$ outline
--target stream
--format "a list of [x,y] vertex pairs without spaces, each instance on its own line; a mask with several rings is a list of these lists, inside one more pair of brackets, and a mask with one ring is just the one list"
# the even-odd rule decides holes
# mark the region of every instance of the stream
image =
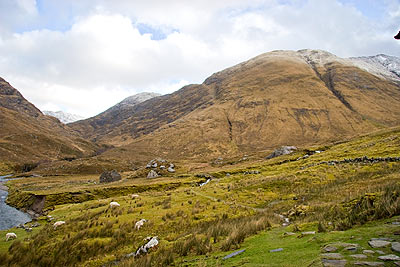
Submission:
[[11,175],[8,175],[4,176],[0,176],[0,230],[3,230],[11,228],[16,226],[20,224],[24,224],[30,221],[31,221],[31,217],[27,214],[16,209],[6,204],[6,200],[8,193],[6,189],[8,189],[4,186],[4,182],[6,182]]

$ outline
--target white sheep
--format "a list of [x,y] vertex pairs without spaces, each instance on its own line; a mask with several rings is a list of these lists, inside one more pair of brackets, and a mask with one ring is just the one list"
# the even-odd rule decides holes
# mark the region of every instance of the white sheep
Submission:
[[14,233],[7,233],[6,236],[6,241],[10,240],[11,239],[16,239],[17,237],[18,236]]
[[120,207],[120,204],[117,202],[111,202],[109,206],[110,206],[110,208]]
[[66,221],[58,221],[53,224],[54,230],[58,227],[66,223],[64,222]]
[[143,219],[139,220],[137,223],[136,221],[135,228],[135,229],[139,230],[139,229],[145,224],[143,223],[148,221],[146,219]]

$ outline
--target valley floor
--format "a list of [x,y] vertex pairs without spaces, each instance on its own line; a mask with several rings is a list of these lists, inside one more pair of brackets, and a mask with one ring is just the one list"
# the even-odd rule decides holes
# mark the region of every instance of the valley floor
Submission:
[[[43,211],[53,219],[43,216],[38,218],[39,226],[29,233],[22,229],[12,229],[0,232],[3,237],[6,232],[15,232],[18,237],[15,241],[0,240],[0,266],[99,266],[115,264],[119,266],[161,266],[170,265],[219,266],[322,266],[321,249],[328,244],[340,242],[359,244],[355,251],[348,251],[343,247],[336,248],[348,265],[358,261],[384,261],[379,259],[379,250],[385,254],[400,254],[391,251],[390,246],[379,249],[365,259],[353,259],[351,254],[363,254],[363,250],[371,250],[367,242],[372,238],[387,238],[399,241],[397,234],[400,228],[396,223],[400,214],[400,128],[395,128],[338,144],[300,149],[292,154],[265,160],[250,160],[215,167],[202,174],[187,172],[183,166],[173,175],[151,179],[141,178],[137,174],[146,169],[122,174],[123,180],[105,185],[98,185],[98,176],[56,176],[23,178],[9,182],[9,203],[20,208],[29,208],[38,197],[47,197]],[[129,257],[145,242],[144,238],[158,236],[159,247],[142,257]],[[239,249],[246,249],[242,253],[225,261],[221,258]],[[135,226],[140,219],[147,220],[139,230]],[[54,229],[54,221],[65,221],[64,225]],[[121,206],[113,209],[108,205],[114,200]],[[316,231],[316,233],[302,236],[301,232]],[[284,232],[293,232],[295,235],[284,236]],[[202,186],[198,186],[211,178],[210,182]],[[282,227],[289,220],[290,226]],[[270,252],[281,247],[282,251]],[[395,263],[385,261],[387,266]]]

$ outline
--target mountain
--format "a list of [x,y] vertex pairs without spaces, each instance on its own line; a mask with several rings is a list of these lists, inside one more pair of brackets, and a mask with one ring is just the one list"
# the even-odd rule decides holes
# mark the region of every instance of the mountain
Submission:
[[58,119],[63,123],[66,124],[80,120],[85,119],[82,116],[65,112],[61,111],[55,111],[57,112],[51,111],[42,111],[43,114],[54,117]]
[[214,74],[198,85],[189,85],[171,94],[154,98],[136,105],[124,111],[123,116],[114,116],[110,122],[103,116],[93,128],[93,120],[85,120],[71,124],[72,128],[79,130],[87,137],[120,147],[107,152],[104,156],[148,159],[155,156],[175,158],[196,157],[206,159],[225,154],[237,154],[271,149],[283,145],[307,145],[335,141],[387,127],[400,125],[400,80],[396,74],[398,58],[386,56],[384,61],[379,56],[368,59],[358,58],[343,59],[327,52],[318,50],[301,50],[299,51],[275,51],[261,55],[242,63]]
[[5,162],[10,164],[42,161],[46,161],[68,157],[78,157],[93,154],[99,147],[85,140],[79,136],[67,126],[61,123],[55,118],[42,114],[41,111],[28,101],[14,88],[7,82],[0,77],[0,162]]
[[126,98],[117,104],[105,111],[91,118],[84,120],[84,123],[78,122],[70,125],[85,138],[90,138],[96,140],[100,136],[104,135],[116,128],[120,126],[122,121],[124,121],[132,116],[137,105],[148,100],[159,97],[161,94],[144,92]]

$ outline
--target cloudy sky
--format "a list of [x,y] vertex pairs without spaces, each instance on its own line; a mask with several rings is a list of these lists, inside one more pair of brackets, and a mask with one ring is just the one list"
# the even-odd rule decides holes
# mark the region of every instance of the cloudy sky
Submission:
[[0,76],[7,80],[29,100],[42,110],[61,110],[85,116],[93,116],[131,95],[146,91],[162,93],[170,93],[189,83],[200,83],[211,74],[265,52],[280,49],[296,50],[306,48],[323,49],[343,57],[379,54],[383,53],[400,57],[400,42],[392,38],[400,29],[400,0],[167,0],[78,0],[0,0]]

